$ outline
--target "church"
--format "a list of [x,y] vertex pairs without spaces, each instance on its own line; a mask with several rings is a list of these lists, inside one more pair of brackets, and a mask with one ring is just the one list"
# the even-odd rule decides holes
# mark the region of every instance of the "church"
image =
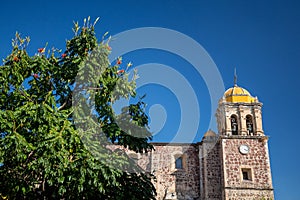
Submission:
[[153,143],[155,150],[146,154],[137,154],[129,153],[129,156],[135,159],[139,166],[145,170],[154,173],[156,180],[154,184],[156,188],[158,200],[264,200],[269,200],[274,199],[274,193],[272,183],[268,145],[268,137],[264,132],[262,125],[262,104],[257,97],[253,97],[247,90],[239,86],[235,83],[233,87],[228,89],[219,101],[216,115],[218,130],[218,134],[210,130],[205,133],[201,141],[197,143]]

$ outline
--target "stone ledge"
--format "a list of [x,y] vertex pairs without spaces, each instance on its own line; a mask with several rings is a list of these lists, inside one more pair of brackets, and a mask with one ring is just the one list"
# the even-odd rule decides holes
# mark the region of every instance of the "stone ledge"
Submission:
[[224,189],[237,190],[265,190],[272,191],[275,189],[271,188],[254,188],[250,187],[252,188],[248,187],[224,187]]
[[268,140],[269,136],[264,136],[266,135],[262,136],[250,136],[234,135],[227,136],[225,135],[221,135],[220,134],[219,139],[258,139],[264,141],[264,140]]

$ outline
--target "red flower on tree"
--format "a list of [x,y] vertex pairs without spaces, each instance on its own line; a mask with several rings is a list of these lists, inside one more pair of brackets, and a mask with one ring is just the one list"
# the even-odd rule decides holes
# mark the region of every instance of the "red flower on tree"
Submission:
[[35,73],[34,75],[33,73],[33,77],[37,79],[38,77],[39,79],[39,75]]
[[13,61],[17,61],[15,62],[19,61],[19,59],[16,55],[13,59]]
[[38,51],[40,53],[44,53],[45,52],[45,48],[39,48]]
[[112,48],[111,47],[107,45],[107,47],[106,45],[107,50],[111,51]]
[[126,71],[122,69],[123,70],[118,70],[117,72],[118,74],[122,74]]
[[119,65],[122,64],[122,58],[118,57],[120,58],[117,58],[117,62],[115,62]]
[[64,58],[68,55],[64,53],[64,55],[63,53],[61,57]]

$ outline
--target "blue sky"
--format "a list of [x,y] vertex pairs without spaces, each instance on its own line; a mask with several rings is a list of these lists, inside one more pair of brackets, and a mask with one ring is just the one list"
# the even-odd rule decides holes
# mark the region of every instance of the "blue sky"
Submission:
[[[160,27],[179,32],[192,39],[202,46],[213,61],[219,72],[225,87],[229,89],[233,84],[233,71],[236,66],[238,77],[238,84],[248,89],[253,96],[257,96],[263,104],[263,122],[265,134],[270,136],[269,145],[271,160],[271,165],[276,199],[285,199],[294,200],[299,199],[298,189],[300,177],[299,168],[299,143],[300,137],[298,124],[300,107],[299,101],[300,97],[299,89],[300,83],[300,3],[296,1],[286,1],[280,0],[264,1],[254,0],[250,1],[232,0],[225,1],[175,0],[157,0],[147,1],[130,0],[126,1],[32,1],[28,2],[6,1],[1,2],[0,23],[0,55],[3,59],[11,51],[11,40],[17,30],[24,36],[31,36],[31,42],[28,50],[32,55],[47,42],[49,47],[53,46],[63,49],[67,38],[71,38],[73,34],[71,29],[73,21],[82,22],[85,17],[90,16],[92,20],[100,16],[100,20],[96,26],[96,31],[99,38],[107,31],[112,35],[137,28],[146,27]],[[199,128],[194,140],[199,141],[203,133],[208,129],[211,116],[211,102],[208,84],[204,79],[187,60],[171,52],[160,49],[143,48],[123,55],[124,62],[132,61],[135,67],[151,63],[161,64],[172,67],[189,82],[196,95],[200,115]],[[178,130],[181,119],[184,114],[180,107],[180,102],[176,97],[180,96],[166,86],[152,83],[141,86],[138,91],[147,94],[146,100],[152,113],[151,115],[155,131],[160,130],[154,137],[155,141],[172,139],[172,134]],[[165,78],[175,83],[180,81],[167,76]],[[155,125],[162,128],[155,130]],[[162,37],[157,40],[168,40]],[[164,124],[158,123],[165,120]],[[157,117],[154,113],[160,113]]]

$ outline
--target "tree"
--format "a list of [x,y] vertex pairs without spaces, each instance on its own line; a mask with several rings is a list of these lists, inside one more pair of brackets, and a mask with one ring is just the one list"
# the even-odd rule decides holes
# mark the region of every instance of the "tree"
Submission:
[[141,153],[151,151],[154,147],[147,142],[151,139],[151,135],[147,128],[148,119],[144,111],[145,105],[142,99],[123,108],[121,113],[117,115],[114,111],[112,106],[115,101],[121,98],[135,97],[135,73],[130,81],[128,71],[122,69],[122,61],[119,57],[114,66],[109,63],[108,56],[111,51],[109,43],[104,40],[98,42],[94,29],[95,23],[91,24],[89,19],[84,21],[83,27],[79,27],[77,22],[74,26],[74,37],[66,42],[66,48],[64,52],[53,48],[49,50],[45,47],[39,49],[35,55],[31,56],[26,51],[30,38],[24,39],[17,33],[13,43],[12,53],[8,55],[0,69],[0,163],[4,164],[0,168],[0,196],[12,199],[119,199],[155,199],[156,192],[152,183],[153,175],[142,171],[136,166],[132,162],[122,150],[114,151],[108,147],[115,143],[126,149]]

